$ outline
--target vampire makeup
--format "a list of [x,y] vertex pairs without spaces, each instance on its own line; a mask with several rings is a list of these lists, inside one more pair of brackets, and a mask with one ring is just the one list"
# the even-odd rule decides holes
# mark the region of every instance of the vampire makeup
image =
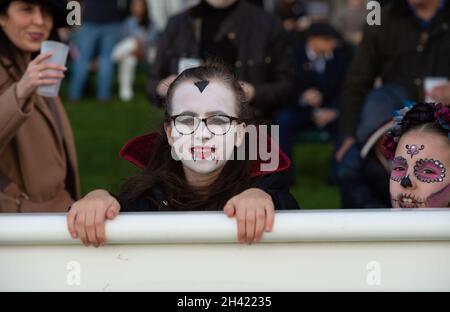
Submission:
[[209,174],[224,166],[226,162],[232,158],[235,148],[238,144],[237,137],[236,99],[232,91],[222,82],[199,80],[186,82],[179,85],[173,94],[173,109],[171,139],[172,143],[172,157],[182,162],[185,167],[197,173],[204,174]]

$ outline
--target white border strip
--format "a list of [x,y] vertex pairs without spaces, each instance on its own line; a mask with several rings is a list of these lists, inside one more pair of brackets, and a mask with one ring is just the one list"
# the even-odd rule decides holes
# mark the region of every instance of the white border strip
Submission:
[[[450,209],[436,209],[386,210],[324,210],[280,211],[276,213],[274,231],[264,234],[262,242],[272,243],[279,242],[296,242],[321,241],[326,242],[349,241],[425,241],[450,240]],[[217,243],[229,243],[236,242],[236,223],[234,219],[229,219],[221,212],[213,212],[165,213],[121,213],[115,220],[107,222],[106,231],[109,244],[126,244]],[[66,214],[0,214],[0,245],[31,245],[80,244],[79,240],[73,240],[67,231]]]

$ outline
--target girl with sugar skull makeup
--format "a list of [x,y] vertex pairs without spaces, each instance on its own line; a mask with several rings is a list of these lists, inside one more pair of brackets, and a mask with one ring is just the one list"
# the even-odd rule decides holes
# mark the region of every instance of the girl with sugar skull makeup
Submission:
[[268,171],[261,170],[262,161],[236,157],[240,148],[246,149],[247,144],[242,144],[246,139],[245,131],[249,123],[246,103],[243,90],[235,76],[220,64],[212,64],[186,70],[170,85],[165,108],[165,120],[160,133],[155,133],[137,138],[129,142],[121,151],[121,156],[143,169],[140,174],[127,180],[122,186],[117,197],[112,196],[104,190],[93,191],[72,206],[68,216],[68,228],[73,238],[80,238],[85,245],[92,244],[97,247],[106,243],[104,225],[105,219],[113,219],[121,211],[169,211],[223,210],[228,217],[237,217],[238,239],[241,243],[259,242],[264,231],[270,231],[273,226],[275,209],[298,209],[298,205],[289,192],[286,172],[291,162],[279,148],[268,138],[271,149],[276,151],[279,161],[277,169]]
[[405,108],[399,111],[394,119],[395,125],[387,134],[385,140],[386,156],[392,160],[392,165],[390,185],[391,202],[393,208],[437,208],[450,207],[450,175],[448,171],[450,167],[450,108],[440,104],[419,103],[411,107]]

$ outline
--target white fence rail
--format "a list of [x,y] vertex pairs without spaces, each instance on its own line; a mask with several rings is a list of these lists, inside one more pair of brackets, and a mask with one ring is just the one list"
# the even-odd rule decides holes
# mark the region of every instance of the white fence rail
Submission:
[[262,242],[254,245],[244,245],[236,243],[236,223],[221,213],[123,213],[115,220],[107,223],[108,246],[96,249],[83,247],[80,242],[71,238],[67,232],[65,214],[0,214],[0,291],[24,290],[37,291],[266,291],[360,290],[367,291],[406,290],[450,290],[450,209],[417,209],[413,210],[337,210],[278,212],[273,232],[264,234]]

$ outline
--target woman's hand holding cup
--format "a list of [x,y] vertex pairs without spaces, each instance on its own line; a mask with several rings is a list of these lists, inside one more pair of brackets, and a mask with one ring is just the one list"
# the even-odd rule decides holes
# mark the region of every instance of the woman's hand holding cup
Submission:
[[27,68],[24,74],[20,80],[17,84],[16,89],[16,95],[19,101],[23,101],[30,97],[32,93],[36,91],[38,87],[43,86],[49,86],[57,84],[60,80],[64,78],[64,72],[68,69],[65,67],[57,64],[47,63],[43,62],[52,56],[52,52],[49,52],[38,55],[33,61],[29,63]]

